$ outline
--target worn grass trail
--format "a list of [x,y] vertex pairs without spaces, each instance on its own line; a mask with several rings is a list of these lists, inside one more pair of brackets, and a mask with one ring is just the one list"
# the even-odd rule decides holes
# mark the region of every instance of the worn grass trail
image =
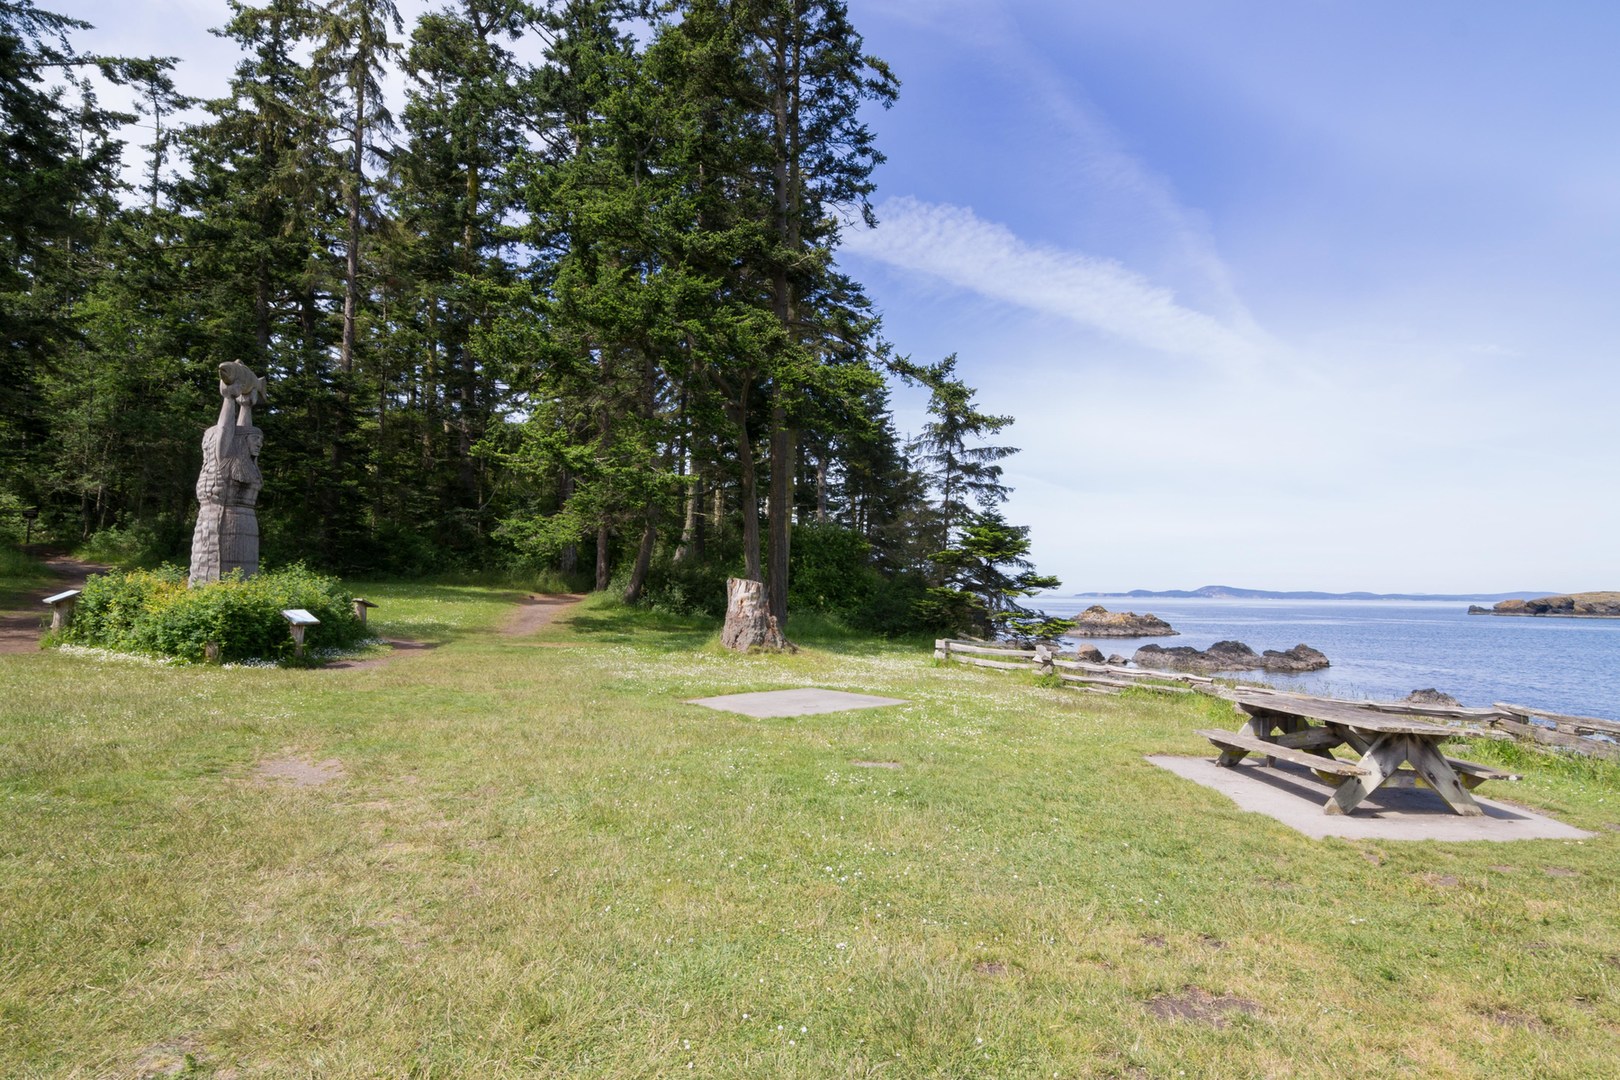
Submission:
[[[811,648],[797,657],[733,657],[717,650],[712,626],[587,603],[530,636],[502,634],[518,594],[474,587],[365,586],[383,635],[435,644],[401,662],[355,671],[172,668],[46,653],[0,659],[0,1076],[546,1076],[1609,1076],[1620,1027],[1616,769],[1533,757],[1513,797],[1600,833],[1589,843],[1393,844],[1308,840],[1144,762],[1148,752],[1208,753],[1192,731],[1227,719],[1208,699],[1102,698],[1041,687],[1024,677],[936,667],[923,650],[794,629]],[[686,698],[804,684],[905,698],[893,708],[762,722],[684,705]]]

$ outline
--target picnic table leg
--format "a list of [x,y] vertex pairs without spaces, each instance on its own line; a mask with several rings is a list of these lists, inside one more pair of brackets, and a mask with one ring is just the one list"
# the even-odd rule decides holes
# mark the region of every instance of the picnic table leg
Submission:
[[[1245,719],[1239,730],[1239,734],[1246,734],[1265,739],[1270,737],[1273,723],[1259,718],[1255,713],[1241,706],[1234,706]],[[1251,751],[1237,748],[1222,748],[1217,761],[1217,765],[1227,767],[1235,766],[1245,758]],[[1264,762],[1268,767],[1274,765],[1274,760],[1268,757]]]
[[1460,780],[1457,774],[1440,751],[1436,742],[1422,738],[1410,737],[1409,759],[1417,772],[1456,813],[1463,816],[1484,816],[1482,809]]
[[1331,815],[1347,814],[1388,779],[1408,757],[1404,736],[1383,736],[1367,748],[1358,764],[1369,771],[1363,775],[1350,777],[1340,784],[1324,806],[1324,811]]

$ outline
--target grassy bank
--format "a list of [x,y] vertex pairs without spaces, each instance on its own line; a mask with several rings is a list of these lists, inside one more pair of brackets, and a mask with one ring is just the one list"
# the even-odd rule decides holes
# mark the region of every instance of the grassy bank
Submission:
[[41,561],[31,557],[15,547],[0,545],[0,610],[22,609],[34,599],[33,593],[52,580],[52,576]]
[[[1040,687],[1025,676],[937,667],[917,645],[889,646],[801,623],[798,657],[733,657],[717,650],[711,624],[594,605],[531,638],[500,635],[515,595],[477,586],[365,586],[381,633],[436,645],[378,668],[347,672],[159,667],[52,654],[0,657],[0,806],[0,1076],[136,1076],[178,1067],[202,1076],[1168,1076],[1608,1076],[1620,1027],[1616,769],[1532,759],[1513,797],[1599,833],[1588,843],[1408,844],[1309,840],[1142,761],[1148,752],[1209,753],[1191,731],[1229,717],[1208,699],[1102,698]],[[906,698],[889,709],[763,722],[680,704],[687,697],[803,684]]]

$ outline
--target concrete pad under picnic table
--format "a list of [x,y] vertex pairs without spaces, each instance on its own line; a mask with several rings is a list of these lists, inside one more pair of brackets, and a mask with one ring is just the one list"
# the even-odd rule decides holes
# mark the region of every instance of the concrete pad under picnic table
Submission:
[[1312,838],[1338,837],[1352,839],[1462,841],[1505,841],[1535,839],[1586,839],[1595,835],[1523,808],[1472,795],[1485,813],[1478,817],[1463,817],[1450,810],[1435,791],[1422,788],[1380,788],[1348,815],[1329,815],[1322,809],[1334,790],[1300,766],[1280,761],[1273,768],[1250,762],[1231,767],[1218,766],[1213,758],[1152,755],[1146,760],[1177,775],[1225,794],[1243,810],[1264,814]]
[[902,699],[898,699],[815,688],[793,689],[737,694],[690,700],[684,703],[761,718],[793,717],[879,707],[907,703]]

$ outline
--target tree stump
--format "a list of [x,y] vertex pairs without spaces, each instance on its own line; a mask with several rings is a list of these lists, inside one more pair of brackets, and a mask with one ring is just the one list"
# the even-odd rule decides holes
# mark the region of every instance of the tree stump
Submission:
[[756,648],[774,651],[796,651],[796,647],[786,640],[774,616],[770,614],[766,601],[763,583],[745,579],[729,578],[728,583],[728,604],[722,636],[722,645],[728,649],[745,652]]

